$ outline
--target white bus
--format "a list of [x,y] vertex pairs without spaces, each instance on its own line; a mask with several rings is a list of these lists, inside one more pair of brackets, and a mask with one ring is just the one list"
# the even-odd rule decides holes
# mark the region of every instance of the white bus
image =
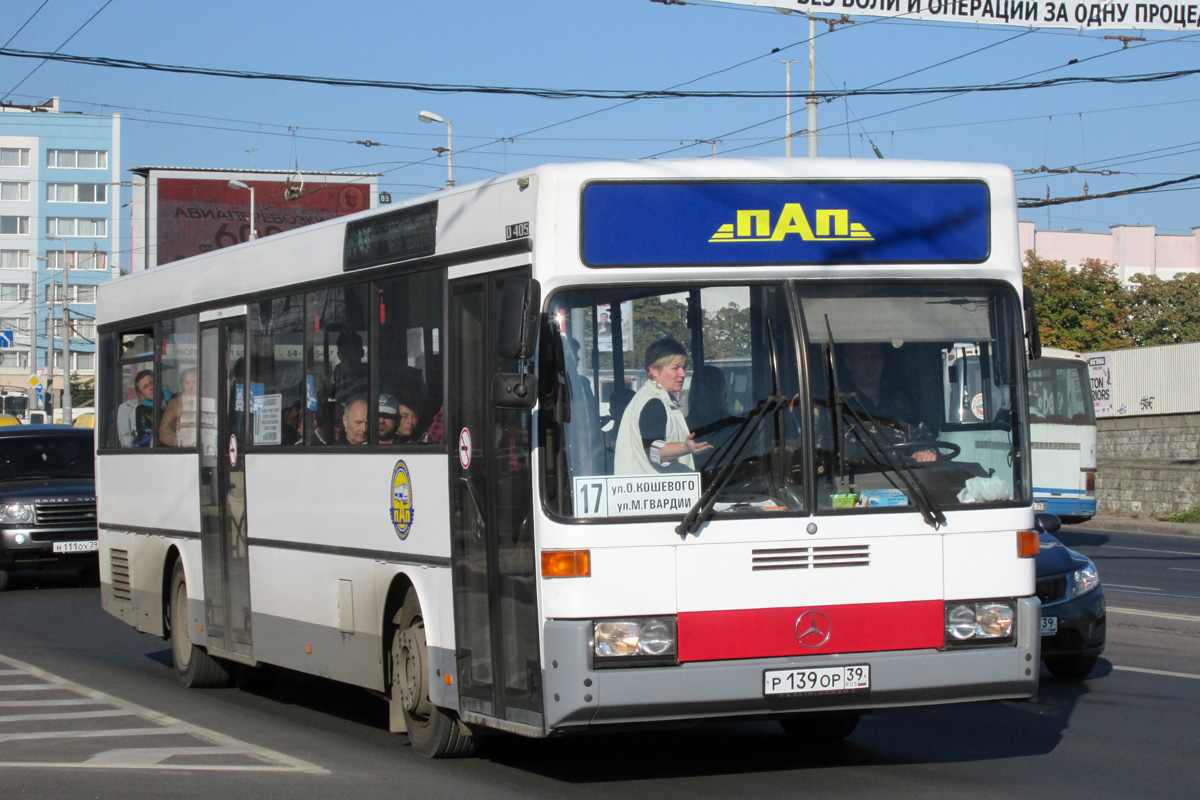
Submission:
[[[792,735],[846,736],[871,708],[1033,696],[1038,685],[1039,621],[1024,379],[1029,308],[1023,299],[1012,174],[994,165],[833,159],[716,159],[546,166],[291,231],[121,278],[99,288],[98,482],[103,606],[140,631],[167,638],[185,686],[223,684],[232,672],[271,664],[360,686],[389,698],[391,726],[429,757],[470,753],[475,732],[491,729],[533,737],[720,718],[773,717]],[[688,354],[686,425],[706,447],[636,475],[615,472],[628,395],[647,384],[643,358],[652,343],[671,339]],[[969,350],[987,363],[979,417],[960,418],[946,396],[954,362]],[[853,382],[854,351],[877,353],[886,410]],[[662,400],[661,411],[677,422],[684,410]]]
[[1029,412],[1034,500],[1035,510],[1057,514],[1064,522],[1075,523],[1088,520],[1096,514],[1097,502],[1095,494],[1097,427],[1087,359],[1078,353],[1054,348],[1042,348],[1041,357],[1030,361],[1028,368]]

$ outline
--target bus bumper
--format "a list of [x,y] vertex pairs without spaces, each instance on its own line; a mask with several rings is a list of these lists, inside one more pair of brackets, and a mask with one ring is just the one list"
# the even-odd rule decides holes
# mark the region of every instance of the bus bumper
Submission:
[[[691,663],[667,667],[592,669],[590,620],[550,620],[545,624],[545,721],[547,734],[594,726],[735,717],[770,716],[807,711],[868,709],[996,699],[1029,699],[1037,693],[1040,664],[1040,605],[1034,597],[1019,600],[1016,645],[950,650],[921,650],[842,654],[805,658],[796,657]],[[844,695],[834,694],[785,699],[764,697],[764,670],[870,664],[870,692]]]
[[[1095,516],[1097,508],[1097,500],[1093,497],[1036,497],[1035,510],[1053,513],[1064,521],[1079,522],[1088,520]],[[1041,508],[1037,508],[1040,504]]]

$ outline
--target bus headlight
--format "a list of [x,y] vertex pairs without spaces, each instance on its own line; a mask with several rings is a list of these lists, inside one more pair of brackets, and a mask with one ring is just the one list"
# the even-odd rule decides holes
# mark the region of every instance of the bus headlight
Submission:
[[1014,600],[993,600],[973,602],[950,602],[945,605],[945,646],[958,646],[976,644],[997,644],[1010,642],[1014,639],[1016,612]]
[[596,666],[627,666],[677,663],[677,626],[675,617],[649,617],[608,620],[598,620],[593,622],[593,647]]
[[19,524],[29,523],[33,521],[34,517],[34,510],[32,505],[17,503],[0,506],[0,523]]

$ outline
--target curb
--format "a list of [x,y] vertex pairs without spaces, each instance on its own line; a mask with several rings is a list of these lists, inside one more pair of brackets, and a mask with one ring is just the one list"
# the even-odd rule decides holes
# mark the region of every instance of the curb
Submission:
[[1063,526],[1064,529],[1075,530],[1096,530],[1120,532],[1151,533],[1200,536],[1200,524],[1163,522],[1157,520],[1118,516],[1098,515],[1087,521]]

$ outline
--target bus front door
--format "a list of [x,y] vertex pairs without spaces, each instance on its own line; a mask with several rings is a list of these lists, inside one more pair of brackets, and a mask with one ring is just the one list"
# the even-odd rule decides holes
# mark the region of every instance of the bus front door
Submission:
[[245,483],[246,405],[249,401],[246,379],[246,328],[244,315],[200,326],[200,421],[201,545],[204,580],[206,645],[210,651],[252,658],[250,594]]
[[460,710],[467,721],[477,715],[502,722],[498,727],[539,733],[543,729],[530,458],[531,414],[491,406],[492,377],[499,371],[514,371],[512,365],[501,362],[496,351],[501,290],[504,278],[528,274],[528,269],[469,277],[451,283],[449,323],[449,376],[446,435],[450,445],[450,483],[457,674]]

